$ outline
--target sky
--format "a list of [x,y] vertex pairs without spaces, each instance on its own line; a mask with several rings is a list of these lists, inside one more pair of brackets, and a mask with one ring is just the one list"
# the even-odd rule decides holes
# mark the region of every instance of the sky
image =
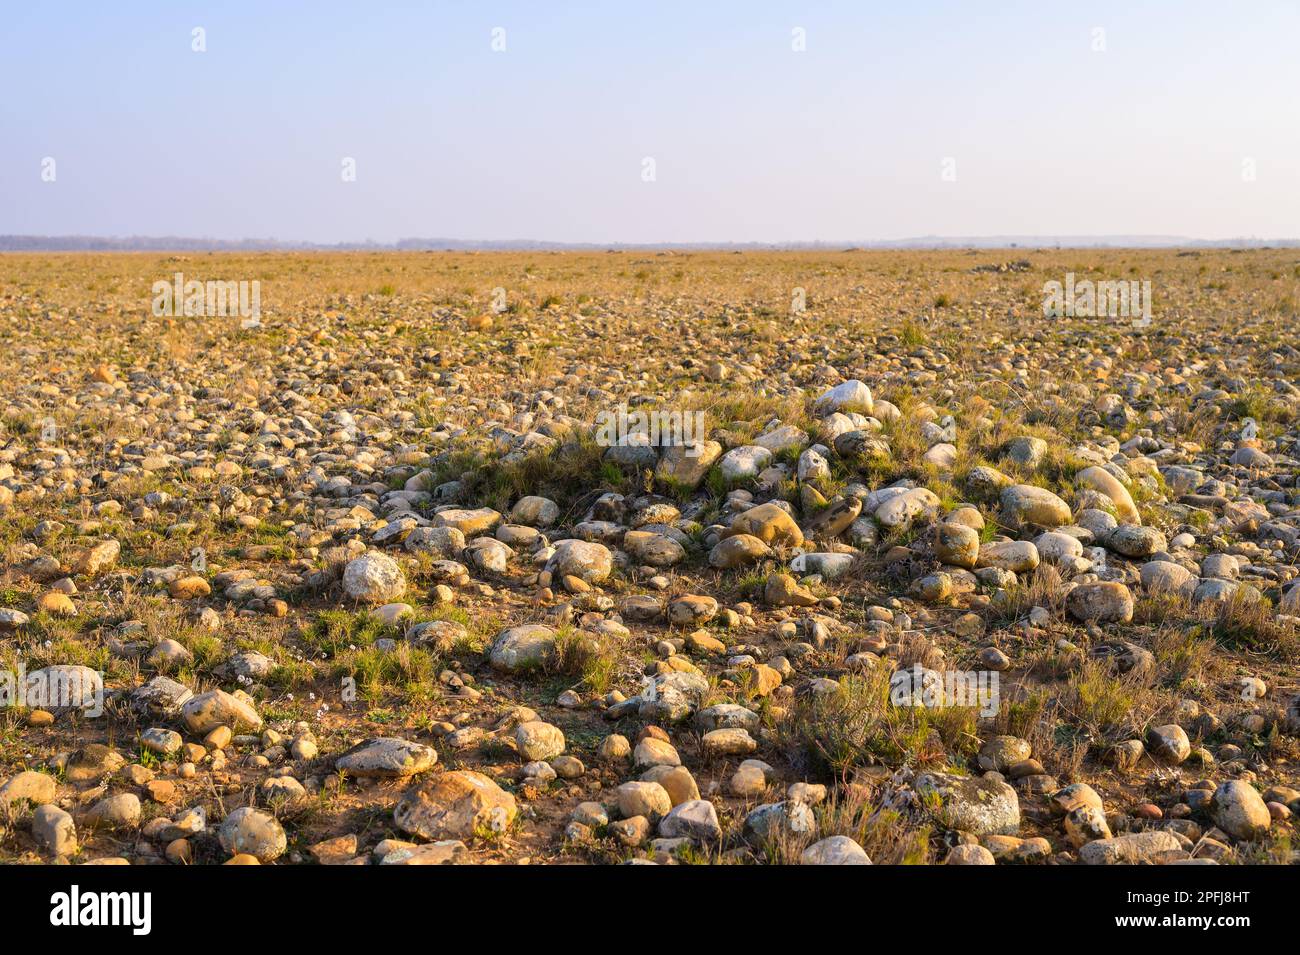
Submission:
[[0,234],[254,238],[324,242],[393,241],[406,237],[611,243],[861,241],[926,236],[1171,235],[1198,239],[1300,236],[1300,6],[1291,2],[849,2],[397,2],[101,2],[11,3],[0,4]]

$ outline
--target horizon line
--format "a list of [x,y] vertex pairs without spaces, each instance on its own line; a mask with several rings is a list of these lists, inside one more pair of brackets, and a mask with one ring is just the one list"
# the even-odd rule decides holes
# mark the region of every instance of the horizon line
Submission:
[[1244,237],[1205,239],[1160,234],[1058,235],[917,236],[898,239],[828,239],[767,241],[755,240],[615,242],[573,242],[539,239],[462,239],[446,237],[408,237],[385,243],[367,239],[335,242],[268,238],[224,239],[182,236],[129,236],[0,234],[0,252],[125,251],[137,252],[292,251],[687,251],[858,251],[877,250],[1133,248],[1153,249],[1294,247],[1300,244],[1300,239]]

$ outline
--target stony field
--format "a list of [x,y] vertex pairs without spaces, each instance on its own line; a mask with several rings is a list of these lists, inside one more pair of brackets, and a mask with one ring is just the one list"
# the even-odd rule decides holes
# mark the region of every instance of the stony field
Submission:
[[[0,255],[0,666],[10,677],[0,719],[0,861],[87,864],[498,864],[1297,863],[1300,789],[1300,254],[1298,250],[876,252]],[[1152,320],[1043,316],[1044,284],[1069,275],[1151,283]],[[186,279],[260,282],[260,325],[220,316],[154,315],[152,285]],[[704,425],[689,446],[600,429],[620,408]],[[102,715],[92,701],[18,692],[30,686],[92,686],[102,673]]]

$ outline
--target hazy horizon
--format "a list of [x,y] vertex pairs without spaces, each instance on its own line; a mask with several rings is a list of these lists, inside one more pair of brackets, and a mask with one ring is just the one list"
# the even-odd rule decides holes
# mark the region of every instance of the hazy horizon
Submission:
[[832,2],[807,11],[776,3],[608,8],[580,2],[549,10],[502,2],[478,9],[400,4],[364,9],[334,2],[266,9],[242,2],[211,10],[143,2],[123,11],[82,2],[9,10],[0,39],[0,76],[11,93],[0,105],[0,235],[179,237],[333,244],[448,236],[465,241],[648,245],[888,242],[918,237],[1165,236],[1199,240],[1294,238],[1300,217],[1300,132],[1290,100],[1300,83],[1300,61],[1290,48],[1300,28],[1295,4],[1260,3],[1230,17],[1210,3],[1094,4],[1086,10],[1049,10],[1024,2],[978,12],[950,2],[874,11]]
[[685,252],[732,251],[899,251],[990,250],[1105,249],[1164,250],[1230,248],[1287,248],[1300,246],[1300,237],[1229,237],[1207,240],[1170,236],[923,236],[891,240],[817,240],[777,242],[730,242],[725,240],[689,242],[565,242],[542,239],[491,239],[469,240],[453,237],[404,237],[393,242],[347,241],[325,243],[267,238],[222,239],[190,236],[41,236],[0,234],[0,254],[20,252],[237,252],[352,251],[402,252],[445,251],[453,252],[592,251],[653,251],[676,250]]

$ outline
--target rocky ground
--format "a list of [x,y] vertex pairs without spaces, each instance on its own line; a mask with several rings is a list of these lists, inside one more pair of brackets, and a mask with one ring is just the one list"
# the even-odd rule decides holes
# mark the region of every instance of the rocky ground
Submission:
[[[1296,863],[1300,799],[1300,464],[1296,251],[861,253],[814,254],[6,255],[0,261],[0,665],[11,673],[104,674],[103,715],[29,698],[0,709],[0,858],[7,862],[427,864],[436,863]],[[1043,317],[1043,285],[1071,273],[1152,283],[1154,321]],[[180,271],[193,278],[261,282],[262,326],[243,329],[238,318],[153,317],[151,285]],[[708,439],[693,448],[598,442],[596,421],[624,404],[631,410],[704,411]],[[899,705],[896,671],[925,688],[955,671],[997,676],[997,706]]]

